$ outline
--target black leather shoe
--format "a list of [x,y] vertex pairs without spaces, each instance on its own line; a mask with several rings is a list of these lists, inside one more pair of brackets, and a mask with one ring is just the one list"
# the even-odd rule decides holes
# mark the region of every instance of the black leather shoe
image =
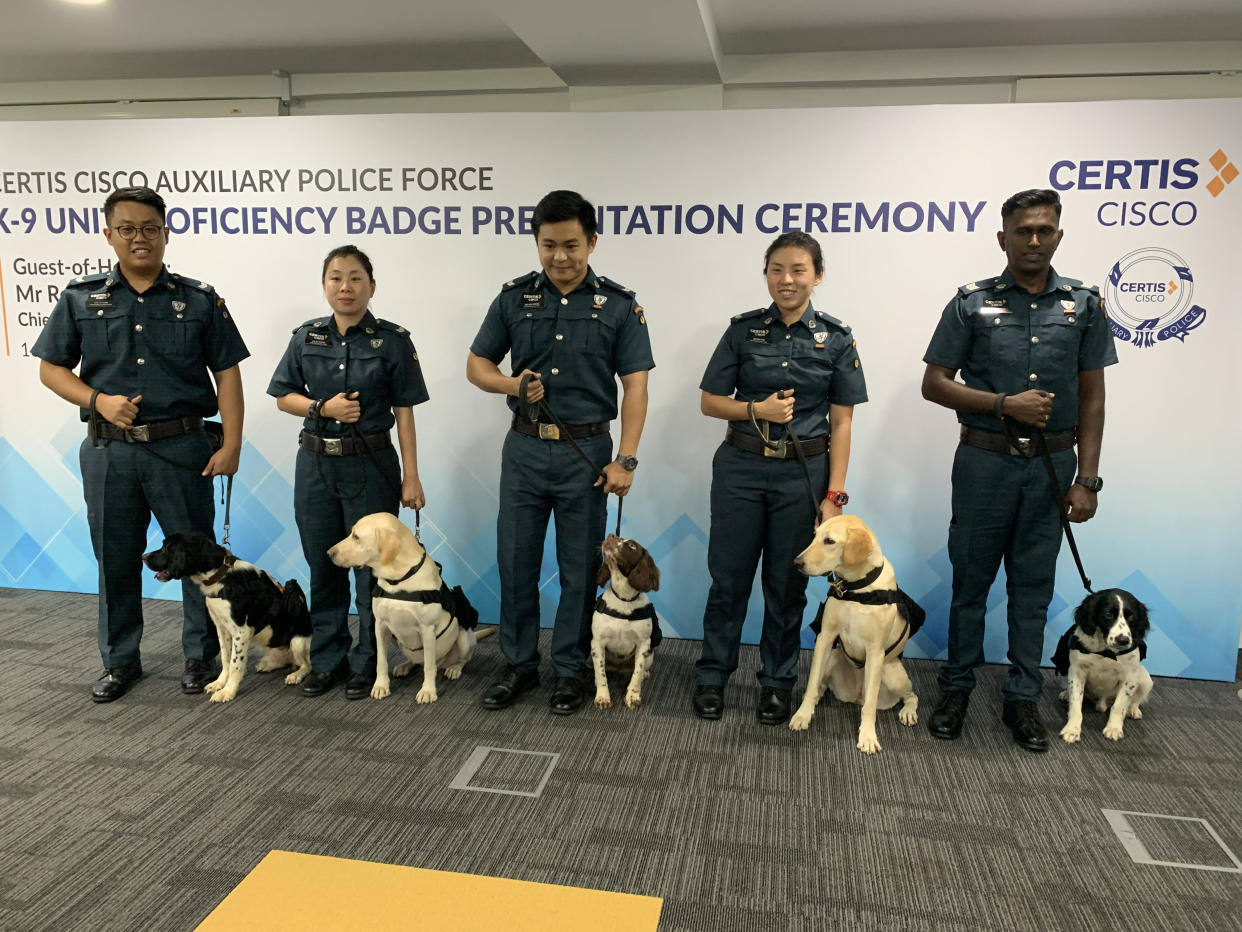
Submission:
[[539,681],[538,670],[522,671],[510,666],[504,676],[487,690],[482,699],[483,707],[488,710],[499,710],[509,707],[524,693],[535,687]]
[[586,693],[585,685],[581,675],[574,677],[558,676],[549,703],[552,714],[567,715],[577,712],[583,704]]
[[954,740],[960,737],[969,702],[969,693],[961,690],[950,690],[943,693],[929,721],[929,730],[934,737],[947,740]]
[[1036,703],[1032,701],[1012,700],[1004,702],[1002,720],[1011,730],[1014,741],[1025,749],[1034,752],[1046,752],[1049,747],[1048,735],[1038,716]]
[[188,695],[201,694],[207,684],[216,679],[217,675],[213,661],[188,659],[185,663],[184,672],[180,682],[181,691]]
[[345,695],[348,700],[357,700],[369,697],[372,688],[376,679],[376,673],[355,673],[350,675],[346,681],[345,688]]
[[724,709],[723,686],[700,684],[695,687],[692,703],[693,709],[698,717],[707,720],[717,720],[721,718]]
[[791,716],[792,696],[791,691],[772,687],[765,686],[761,688],[760,698],[756,708],[757,719],[760,724],[775,726],[785,724]]
[[324,672],[317,672],[313,671],[304,678],[300,687],[302,695],[309,697],[318,696],[331,690],[340,682],[346,679],[349,674],[348,661],[342,663],[332,671]]
[[141,664],[133,664],[128,666],[106,669],[104,675],[92,685],[92,701],[99,703],[110,702],[120,698],[143,676]]

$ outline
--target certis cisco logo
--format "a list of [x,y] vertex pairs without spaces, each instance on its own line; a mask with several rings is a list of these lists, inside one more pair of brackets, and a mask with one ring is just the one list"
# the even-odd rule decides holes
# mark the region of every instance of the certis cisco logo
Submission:
[[1174,338],[1184,342],[1188,334],[1203,324],[1207,310],[1193,303],[1194,281],[1190,268],[1180,256],[1161,247],[1144,247],[1130,252],[1114,264],[1105,283],[1105,303],[1113,335],[1143,349]]
[[[1194,157],[1168,158],[1061,160],[1054,163],[1049,170],[1049,185],[1059,191],[1075,190],[1111,192],[1116,199],[1102,200],[1097,209],[1097,221],[1104,227],[1189,226],[1199,218],[1200,202],[1211,203],[1198,195],[1200,190],[1207,191],[1213,201],[1222,196],[1239,176],[1239,169],[1222,149],[1217,149],[1204,164]],[[1135,197],[1129,192],[1144,192],[1141,197]]]

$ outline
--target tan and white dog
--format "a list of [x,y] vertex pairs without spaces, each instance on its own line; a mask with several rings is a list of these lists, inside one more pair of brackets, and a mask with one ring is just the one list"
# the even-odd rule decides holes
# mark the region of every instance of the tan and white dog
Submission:
[[[870,755],[882,750],[875,728],[877,709],[890,709],[900,700],[899,722],[910,727],[917,723],[917,698],[900,658],[907,641],[922,621],[922,611],[899,591],[892,565],[884,558],[873,532],[854,515],[840,515],[819,524],[811,544],[794,560],[797,569],[810,577],[836,574],[822,612],[807,686],[800,706],[790,720],[790,730],[807,730],[826,685],[840,701],[862,704],[857,748]],[[904,598],[917,618],[908,623],[897,605]]]
[[477,638],[473,628],[478,613],[462,610],[460,589],[450,591],[443,582],[439,567],[411,531],[394,515],[382,512],[364,516],[355,523],[349,535],[328,550],[328,556],[338,567],[370,567],[373,576],[372,601],[377,653],[376,680],[370,696],[378,700],[391,695],[386,641],[391,634],[406,659],[390,675],[403,678],[419,664],[423,666],[423,683],[416,696],[418,704],[437,701],[436,670],[443,669],[447,679],[456,680],[473,654]]
[[596,583],[606,587],[597,601],[592,619],[591,657],[593,662],[596,691],[594,703],[597,708],[611,708],[612,702],[606,675],[607,670],[632,672],[625,696],[625,705],[632,709],[641,705],[641,688],[653,665],[653,650],[661,638],[655,611],[646,593],[659,589],[659,571],[647,551],[635,541],[621,538],[614,534],[607,537],[601,548],[603,559]]

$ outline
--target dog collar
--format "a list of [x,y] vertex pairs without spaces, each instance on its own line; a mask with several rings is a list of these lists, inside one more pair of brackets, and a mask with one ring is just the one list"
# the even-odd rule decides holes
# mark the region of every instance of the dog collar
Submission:
[[419,563],[412,568],[403,576],[397,579],[383,579],[382,581],[389,585],[396,585],[408,579],[414,575],[422,568],[426,561],[427,557],[427,553],[425,549],[423,556]]
[[1146,647],[1145,642],[1135,641],[1130,647],[1120,651],[1114,651],[1110,649],[1098,650],[1090,650],[1079,637],[1075,635],[1072,641],[1071,649],[1084,653],[1092,654],[1110,659],[1117,659],[1122,656],[1136,650],[1140,651],[1140,660],[1145,659],[1146,653]]
[[1116,652],[1106,649],[1099,651],[1092,650],[1085,645],[1076,632],[1077,624],[1072,624],[1059,640],[1056,648],[1052,657],[1052,663],[1058,675],[1064,676],[1068,674],[1071,650],[1115,660],[1124,655],[1138,650],[1140,655],[1140,662],[1146,659],[1147,647],[1145,641],[1137,641],[1130,647],[1120,652]]
[[874,583],[879,577],[883,570],[883,563],[856,581],[847,581],[833,574],[829,581],[830,590],[836,597],[840,598],[844,592],[862,589]]
[[203,581],[203,586],[210,586],[219,583],[228,573],[232,568],[235,562],[235,556],[230,552],[226,551],[226,555],[223,565],[209,577]]
[[[593,610],[612,617],[629,621],[637,621],[656,618],[656,613],[652,602],[630,614],[624,614],[613,609],[607,605],[604,596],[600,595]],[[621,601],[634,601],[630,599]]]

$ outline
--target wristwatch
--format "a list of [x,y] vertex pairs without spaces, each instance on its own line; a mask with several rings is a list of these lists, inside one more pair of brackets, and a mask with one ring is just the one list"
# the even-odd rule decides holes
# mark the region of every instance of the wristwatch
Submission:
[[1097,493],[1103,488],[1103,479],[1097,476],[1093,477],[1077,476],[1073,482],[1083,486],[1093,493]]
[[830,490],[825,493],[825,501],[840,507],[845,506],[849,501],[849,496],[847,492],[843,491]]
[[622,454],[618,454],[614,460],[624,469],[629,472],[634,472],[638,465],[638,458],[632,455]]

